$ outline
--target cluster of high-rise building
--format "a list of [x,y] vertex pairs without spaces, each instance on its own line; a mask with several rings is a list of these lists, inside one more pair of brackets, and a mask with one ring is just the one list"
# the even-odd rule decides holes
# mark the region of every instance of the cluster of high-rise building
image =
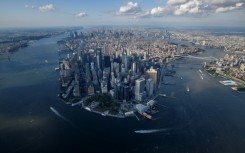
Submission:
[[71,58],[69,55],[65,58],[60,60],[60,75],[62,92],[61,97],[67,101],[74,98],[89,96],[100,93],[109,94],[115,101],[124,102],[133,101],[142,102],[148,98],[152,97],[158,90],[161,80],[163,63],[173,58],[176,53],[177,46],[166,42],[162,36],[151,33],[142,33],[141,31],[119,30],[96,30],[82,33],[71,33],[71,37],[65,41],[65,44],[68,48],[73,50],[73,55]]
[[171,36],[173,39],[187,41],[192,42],[197,45],[201,45],[206,46],[220,48],[224,48],[225,51],[233,52],[237,51],[241,52],[245,52],[245,39],[244,34],[243,32],[239,33],[235,32],[234,33],[225,31],[226,32],[210,32],[192,31],[171,31]]

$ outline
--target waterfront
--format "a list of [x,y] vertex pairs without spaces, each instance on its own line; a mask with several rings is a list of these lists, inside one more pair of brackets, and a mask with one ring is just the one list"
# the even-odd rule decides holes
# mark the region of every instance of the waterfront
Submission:
[[[58,73],[53,70],[58,64],[58,60],[59,56],[57,52],[58,48],[56,41],[64,36],[58,36],[37,41],[30,46],[22,49],[12,55],[10,61],[1,59],[0,64],[1,75],[0,73],[0,136],[1,152],[129,152],[179,152],[183,153],[202,152],[213,152],[217,153],[244,152],[245,132],[245,110],[245,95],[236,93],[229,88],[225,87],[218,82],[219,78],[214,78],[210,76],[203,70],[204,75],[202,80],[198,71],[202,66],[200,60],[190,59],[183,59],[175,62],[175,69],[177,73],[182,79],[175,77],[165,77],[166,81],[176,83],[176,85],[163,85],[162,92],[168,96],[173,96],[177,99],[159,97],[158,101],[162,106],[158,106],[160,113],[156,114],[156,121],[143,120],[139,121],[135,118],[118,119],[110,117],[106,117],[83,110],[78,107],[72,107],[61,102],[57,96],[59,89]],[[222,56],[223,52],[211,50],[204,53],[199,56]],[[165,130],[153,133],[146,134],[136,133],[133,131],[144,130],[148,129],[165,129]],[[64,118],[58,116],[49,109],[51,107],[58,111]],[[44,63],[46,59],[49,63]]]

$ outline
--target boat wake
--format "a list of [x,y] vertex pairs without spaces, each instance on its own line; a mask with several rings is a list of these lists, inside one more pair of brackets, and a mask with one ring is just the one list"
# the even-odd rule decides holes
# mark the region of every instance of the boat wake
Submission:
[[69,120],[60,114],[57,110],[52,107],[50,107],[50,109],[55,115],[64,120],[68,122],[71,122]]
[[52,107],[50,107],[50,110],[57,116],[67,122],[76,129],[79,130],[80,130],[79,127],[74,124],[72,123],[74,122],[72,122],[68,119],[62,115],[55,109]]
[[186,87],[186,91],[189,92],[190,90],[188,84]]
[[204,79],[202,75],[200,73],[200,78],[203,80]]
[[141,130],[133,131],[136,133],[145,134],[152,133],[156,133],[170,130],[168,129],[151,129],[147,130]]
[[200,74],[201,79],[205,79],[202,77],[206,75],[199,69],[199,74],[200,72],[199,76]]

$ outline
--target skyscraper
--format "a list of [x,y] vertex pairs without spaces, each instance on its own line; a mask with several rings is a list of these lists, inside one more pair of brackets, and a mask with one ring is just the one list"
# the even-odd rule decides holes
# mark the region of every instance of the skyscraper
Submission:
[[139,78],[141,79],[137,79],[135,82],[135,93],[140,93],[144,92],[145,84],[145,79],[143,78]]
[[104,56],[103,67],[105,68],[110,67],[111,61],[110,60],[110,56]]
[[129,99],[129,86],[125,85],[123,87],[123,100],[128,101]]
[[133,62],[131,66],[132,68],[131,67],[132,71],[132,74],[135,75],[136,73],[136,68],[137,70],[136,63],[137,62]]
[[154,90],[155,92],[157,88],[158,78],[157,74],[158,74],[156,70],[151,67],[150,69],[146,71],[146,75],[147,75],[153,80],[154,84]]
[[124,50],[122,54],[122,65],[123,63],[126,71],[128,70],[128,59],[126,51]]
[[135,82],[135,99],[139,101],[142,101],[144,99],[145,91],[145,79],[144,78],[139,78],[141,79],[137,79]]
[[152,79],[147,79],[146,82],[146,90],[147,96],[152,96],[153,94],[154,83]]
[[102,70],[102,53],[101,48],[97,48],[96,51],[96,56],[97,68]]

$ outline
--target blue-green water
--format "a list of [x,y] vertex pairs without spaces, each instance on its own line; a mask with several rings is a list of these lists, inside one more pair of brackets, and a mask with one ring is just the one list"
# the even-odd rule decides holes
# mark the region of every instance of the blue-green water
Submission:
[[[159,104],[158,109],[161,111],[153,117],[157,120],[152,121],[144,119],[139,121],[135,118],[118,119],[116,118],[106,117],[88,112],[77,107],[72,107],[61,102],[57,96],[59,92],[58,72],[53,70],[58,64],[58,60],[59,56],[57,52],[58,48],[56,41],[64,37],[64,35],[50,38],[46,38],[35,42],[28,47],[19,50],[11,55],[11,60],[0,60],[0,152],[18,152],[22,153],[33,152],[105,152],[109,153],[126,152],[130,153],[135,152],[147,153],[151,152],[168,153],[202,153],[206,152],[221,153],[230,153],[232,152],[241,153],[245,152],[245,96],[237,93],[222,85],[217,82],[220,78],[213,78],[204,72],[203,80],[201,79],[199,71],[202,66],[198,60],[185,59],[175,62],[175,70],[184,79],[166,77],[165,81],[177,83],[174,85],[163,85],[161,92],[177,98],[158,98]],[[158,132],[145,134],[135,133],[134,130],[147,130],[150,129],[162,129]],[[202,56],[210,55],[221,56],[223,53],[217,50],[214,50],[205,52]],[[54,112],[49,109],[52,107],[60,113],[65,119],[58,117]],[[44,63],[46,59],[49,63]],[[187,86],[190,90],[188,93]]]

